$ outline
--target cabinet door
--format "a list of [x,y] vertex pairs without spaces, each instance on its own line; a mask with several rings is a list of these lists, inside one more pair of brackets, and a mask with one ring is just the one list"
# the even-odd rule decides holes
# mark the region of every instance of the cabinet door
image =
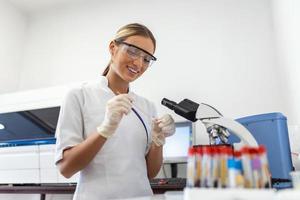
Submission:
[[15,183],[19,184],[26,183],[40,183],[39,168],[39,155],[37,146],[23,146],[19,147],[10,147],[0,148],[0,184]]

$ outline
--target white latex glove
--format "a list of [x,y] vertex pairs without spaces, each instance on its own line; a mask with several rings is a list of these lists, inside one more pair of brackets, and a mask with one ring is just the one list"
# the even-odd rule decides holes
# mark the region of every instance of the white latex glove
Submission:
[[114,133],[118,126],[124,114],[127,115],[131,110],[132,106],[133,98],[127,94],[121,94],[114,97],[107,102],[106,107],[105,116],[103,121],[101,125],[97,127],[97,132],[104,137],[107,138],[111,137]]
[[165,137],[168,137],[174,134],[175,132],[175,125],[174,120],[171,115],[167,114],[160,118],[158,118],[153,120],[152,127],[152,140],[157,146],[161,146],[165,144]]

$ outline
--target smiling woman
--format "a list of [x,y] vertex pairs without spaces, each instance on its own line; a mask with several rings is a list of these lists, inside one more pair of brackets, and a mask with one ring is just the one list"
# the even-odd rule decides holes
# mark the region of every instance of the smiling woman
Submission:
[[152,191],[150,186],[149,179],[155,177],[159,171],[162,164],[162,147],[165,142],[165,137],[170,136],[175,133],[175,126],[173,118],[168,114],[161,117],[156,117],[156,110],[153,103],[130,90],[129,84],[139,78],[156,59],[154,55],[156,44],[155,38],[149,29],[143,25],[134,23],[126,25],[118,31],[116,37],[109,43],[109,50],[111,57],[110,61],[99,81],[87,83],[70,91],[61,107],[59,120],[56,131],[57,140],[56,151],[56,163],[59,167],[61,174],[68,178],[80,171],[80,179],[73,199],[89,200],[98,199],[125,198],[139,196],[151,195]]
[[[113,41],[111,41],[110,46],[111,59],[103,74],[105,77],[106,75],[111,76],[115,71],[119,76],[123,76],[118,69],[118,61],[126,60],[128,65],[124,68],[127,68],[133,78],[127,80],[130,82],[142,75],[145,71],[156,59],[153,55],[156,47],[156,41],[151,31],[145,26],[140,24],[135,23],[133,24],[129,24],[119,29]],[[117,57],[115,50],[119,50],[122,54],[121,56]],[[114,70],[110,70],[111,67]]]
[[137,59],[141,57],[145,63],[142,63],[146,66],[151,66],[152,62],[150,61],[156,61],[157,59],[150,53],[145,50],[138,47],[132,44],[129,44],[125,42],[117,40],[115,40],[116,43],[125,45],[125,48],[124,48],[129,57],[131,57],[133,59]]
[[[145,37],[143,36],[135,35],[127,38],[123,41],[119,40],[115,40],[111,42],[109,47],[111,55],[110,69],[107,73],[106,77],[114,77],[116,75],[123,79],[125,85],[135,80],[143,74],[149,66],[156,58],[152,55],[154,51],[154,47],[153,43],[150,38]],[[123,93],[128,91],[122,91]]]

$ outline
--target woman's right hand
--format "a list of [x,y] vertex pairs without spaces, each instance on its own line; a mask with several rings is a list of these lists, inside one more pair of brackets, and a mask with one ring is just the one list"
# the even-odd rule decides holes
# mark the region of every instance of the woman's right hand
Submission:
[[107,138],[112,136],[117,128],[124,114],[126,114],[126,115],[131,111],[133,99],[130,95],[126,94],[121,94],[114,97],[107,102],[106,107],[105,116],[103,121],[101,125],[97,127],[97,132],[104,137]]

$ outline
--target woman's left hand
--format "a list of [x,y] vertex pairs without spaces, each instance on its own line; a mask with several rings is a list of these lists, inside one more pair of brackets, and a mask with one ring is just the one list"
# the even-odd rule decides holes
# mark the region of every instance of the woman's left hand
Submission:
[[175,125],[174,120],[171,115],[167,114],[159,118],[153,120],[152,129],[152,140],[157,146],[161,146],[164,145],[165,141],[165,137],[168,137],[174,134],[175,132]]

